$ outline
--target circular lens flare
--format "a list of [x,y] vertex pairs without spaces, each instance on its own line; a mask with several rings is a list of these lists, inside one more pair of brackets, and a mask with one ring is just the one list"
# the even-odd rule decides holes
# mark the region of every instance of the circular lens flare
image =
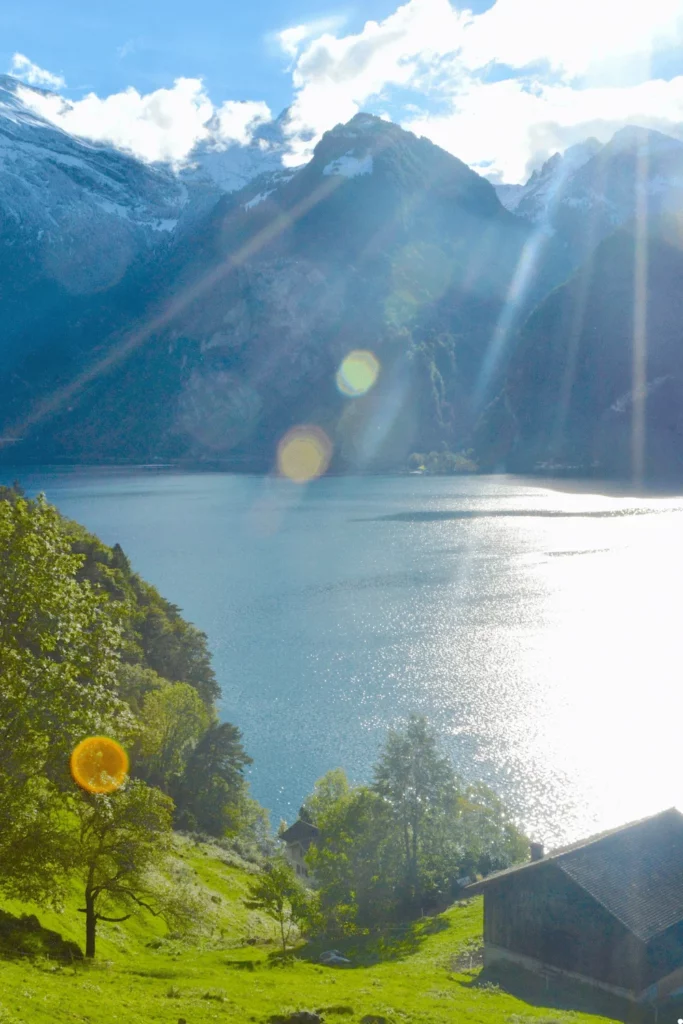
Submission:
[[328,468],[332,453],[332,445],[325,432],[316,426],[305,425],[291,428],[278,443],[277,466],[280,474],[297,483],[304,483],[322,476]]
[[129,767],[129,759],[124,749],[115,741],[107,737],[88,737],[77,745],[70,758],[71,772],[75,782],[82,788],[92,793],[110,793],[116,790],[125,782]]
[[366,393],[374,386],[378,377],[380,368],[379,359],[369,350],[352,350],[343,360],[337,372],[336,377],[337,386],[342,393],[349,397],[357,397]]

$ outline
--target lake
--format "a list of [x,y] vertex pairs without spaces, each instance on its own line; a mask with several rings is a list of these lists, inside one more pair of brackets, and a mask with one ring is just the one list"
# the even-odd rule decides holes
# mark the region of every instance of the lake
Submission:
[[208,635],[222,692],[221,715],[239,725],[254,763],[250,776],[254,795],[279,818],[293,819],[304,796],[324,771],[341,764],[355,781],[366,780],[387,728],[414,711],[429,716],[463,776],[486,781],[503,795],[524,827],[549,846],[683,802],[681,715],[683,672],[683,497],[637,498],[566,492],[538,482],[508,477],[426,478],[328,478],[306,487],[275,479],[223,474],[132,469],[102,470],[3,470],[3,483],[18,477],[31,494],[41,490],[67,515],[83,523],[109,544],[119,541],[136,568]]

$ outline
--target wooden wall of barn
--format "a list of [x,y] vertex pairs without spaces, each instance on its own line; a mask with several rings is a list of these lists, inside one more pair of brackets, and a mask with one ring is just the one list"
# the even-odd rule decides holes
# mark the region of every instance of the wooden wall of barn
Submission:
[[683,922],[679,922],[649,942],[646,949],[645,985],[650,985],[683,965]]
[[485,892],[484,923],[484,941],[530,957],[560,968],[582,974],[608,984],[631,989],[642,989],[645,947],[615,918],[551,862],[512,874],[489,885]]

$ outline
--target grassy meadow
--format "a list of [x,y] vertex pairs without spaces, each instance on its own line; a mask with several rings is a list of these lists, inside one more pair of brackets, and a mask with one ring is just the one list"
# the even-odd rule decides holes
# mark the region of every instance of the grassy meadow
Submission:
[[277,949],[273,922],[242,905],[253,868],[214,845],[199,844],[178,839],[177,856],[207,892],[216,916],[203,936],[188,938],[169,936],[162,922],[148,915],[117,924],[100,924],[96,962],[69,961],[70,952],[83,945],[83,922],[77,892],[61,914],[7,902],[0,906],[0,1024],[67,1024],[84,1021],[99,1024],[189,1024],[266,1022],[302,1009],[319,1011],[326,1022],[360,1024],[364,1017],[384,1019],[388,1024],[452,1024],[455,1020],[477,1024],[595,1024],[608,1019],[570,1009],[553,1009],[542,1004],[553,1000],[542,992],[517,998],[483,978],[477,962],[482,928],[481,899],[457,905],[440,916],[424,920],[380,940],[349,941],[341,946],[353,962],[350,968],[325,967],[316,960],[322,948],[300,944],[284,962]]

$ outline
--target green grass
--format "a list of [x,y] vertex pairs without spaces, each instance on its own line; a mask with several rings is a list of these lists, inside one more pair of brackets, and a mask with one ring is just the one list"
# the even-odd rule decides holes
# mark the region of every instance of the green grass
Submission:
[[[290,960],[283,962],[275,947],[272,922],[244,908],[242,900],[249,882],[249,868],[213,846],[196,846],[184,840],[178,847],[182,862],[210,892],[217,919],[201,938],[190,940],[167,935],[161,923],[147,916],[118,925],[102,925],[97,962],[64,963],[39,953],[56,953],[59,938],[82,945],[82,915],[77,914],[77,893],[62,915],[6,902],[0,913],[0,1024],[47,1024],[77,1022],[104,1024],[190,1024],[262,1022],[299,1009],[324,1010],[324,1019],[335,1024],[358,1024],[365,1015],[382,1016],[391,1024],[451,1024],[456,1021],[478,1024],[596,1024],[607,1019],[583,1013],[542,1007],[533,995],[528,1003],[484,981],[478,967],[468,968],[481,939],[482,911],[480,899],[456,906],[444,914],[378,939],[348,942],[343,947],[354,963],[351,968],[329,968],[315,961],[322,947],[301,945]],[[2,958],[8,943],[29,943],[33,956]],[[21,914],[36,914],[44,931],[34,921],[22,929],[15,924]]]

